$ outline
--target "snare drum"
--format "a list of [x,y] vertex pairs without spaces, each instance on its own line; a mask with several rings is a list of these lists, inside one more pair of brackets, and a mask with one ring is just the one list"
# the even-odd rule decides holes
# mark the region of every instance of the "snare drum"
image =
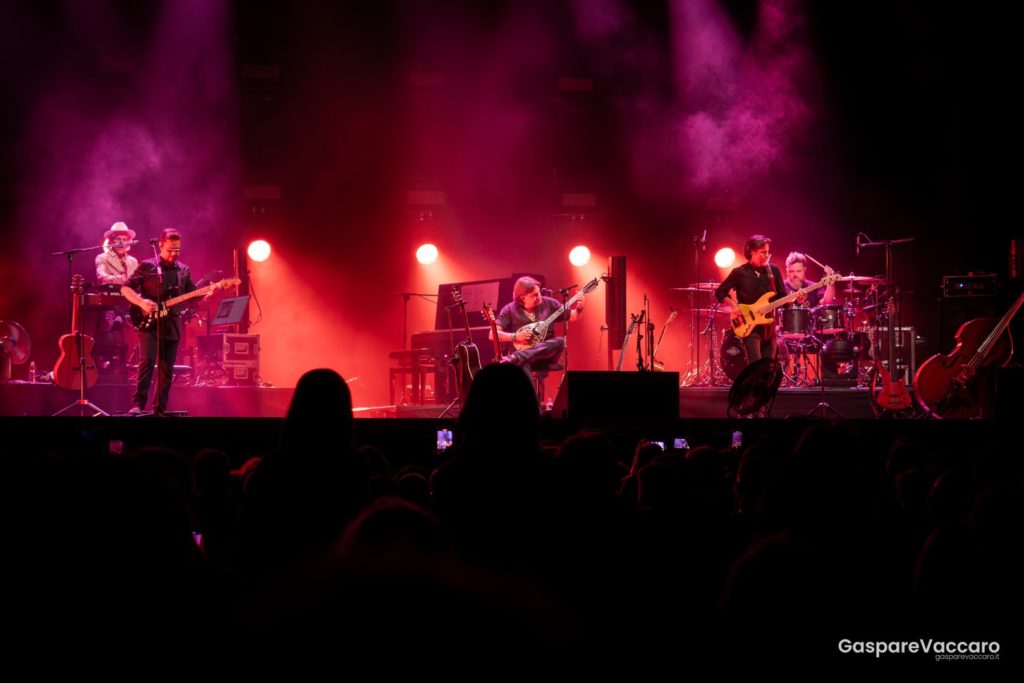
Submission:
[[811,309],[795,307],[788,307],[783,309],[781,319],[781,329],[780,334],[783,339],[794,340],[804,339],[811,335]]
[[835,336],[843,333],[847,330],[846,323],[847,318],[846,312],[843,306],[834,304],[819,306],[811,310],[812,317],[814,322],[814,333],[818,335],[829,336]]

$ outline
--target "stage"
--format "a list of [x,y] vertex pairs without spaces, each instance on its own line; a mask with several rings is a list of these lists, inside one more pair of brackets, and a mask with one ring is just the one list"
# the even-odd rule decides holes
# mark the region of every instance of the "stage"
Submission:
[[[232,418],[280,418],[286,415],[293,388],[226,386],[204,387],[176,386],[171,391],[169,410],[184,413],[191,417]],[[50,416],[77,401],[77,394],[46,383],[12,383],[0,385],[0,416]],[[727,417],[729,387],[680,388],[678,418],[718,419]],[[784,388],[779,391],[769,417],[776,418],[798,417],[811,413],[822,400],[821,390]],[[827,388],[825,401],[842,417],[854,419],[874,418],[867,390],[855,388]],[[438,418],[448,404],[403,405],[355,406],[355,417],[376,418]],[[133,386],[123,385],[97,385],[88,390],[87,399],[110,415],[124,414],[131,406]],[[459,415],[457,404],[448,414],[453,417]],[[555,417],[578,417],[556,412]],[[830,411],[828,417],[837,416]]]

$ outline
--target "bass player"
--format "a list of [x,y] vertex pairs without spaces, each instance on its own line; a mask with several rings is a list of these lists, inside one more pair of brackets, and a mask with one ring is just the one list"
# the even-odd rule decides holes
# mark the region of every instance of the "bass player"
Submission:
[[[747,262],[733,269],[715,292],[716,299],[730,307],[733,319],[740,314],[739,304],[752,305],[767,293],[775,291],[776,297],[785,295],[786,291],[785,281],[779,268],[769,264],[771,253],[771,239],[762,235],[753,235],[747,241],[744,247],[744,254]],[[777,353],[777,344],[775,332],[771,324],[756,326],[753,331],[743,338],[748,365],[763,357],[775,358]]]

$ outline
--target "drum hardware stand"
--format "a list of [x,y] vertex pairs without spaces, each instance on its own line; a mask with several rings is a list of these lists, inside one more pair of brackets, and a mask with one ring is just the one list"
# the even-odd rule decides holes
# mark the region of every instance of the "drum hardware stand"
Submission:
[[[703,335],[708,335],[708,360],[699,366],[692,386],[712,386],[731,385],[731,381],[722,377],[723,373],[721,369],[715,362],[715,349],[716,345],[720,348],[722,344],[716,344],[717,338],[714,322],[717,311],[721,304],[717,302],[711,311],[704,330],[697,336],[699,349],[699,338]],[[698,355],[698,363],[701,361]]]
[[824,378],[822,370],[822,357],[824,349],[824,345],[822,345],[816,354],[818,362],[819,378],[818,380],[820,388],[821,399],[816,406],[806,413],[807,417],[816,416],[822,418],[832,417],[841,418],[844,417],[840,412],[832,407],[826,400],[826,390]]

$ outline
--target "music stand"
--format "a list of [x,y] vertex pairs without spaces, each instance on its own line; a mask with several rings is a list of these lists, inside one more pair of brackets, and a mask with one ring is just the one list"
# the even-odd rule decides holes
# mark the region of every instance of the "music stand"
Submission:
[[215,326],[222,326],[239,324],[246,313],[250,298],[250,294],[236,297],[221,299],[216,313],[209,322],[208,329]]

